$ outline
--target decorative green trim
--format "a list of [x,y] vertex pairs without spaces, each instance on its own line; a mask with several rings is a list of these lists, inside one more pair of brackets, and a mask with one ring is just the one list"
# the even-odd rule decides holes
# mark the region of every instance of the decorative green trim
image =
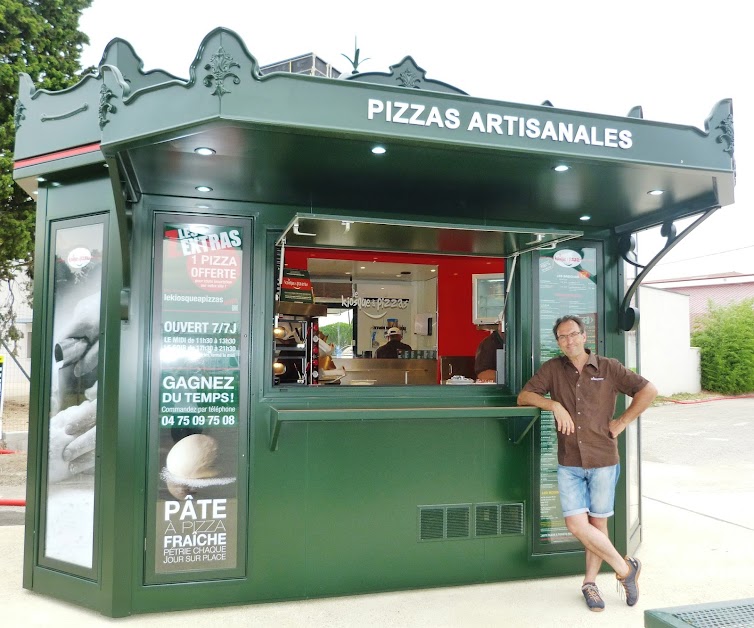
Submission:
[[204,85],[211,88],[214,79],[216,88],[212,91],[212,95],[217,95],[220,99],[226,93],[230,93],[230,91],[224,87],[224,80],[231,76],[235,85],[240,84],[240,78],[229,70],[235,67],[240,69],[241,66],[225,50],[221,45],[217,52],[211,57],[210,62],[203,67],[211,73],[204,77]]
[[398,76],[397,79],[402,86],[408,88],[413,88],[418,89],[421,78],[418,74],[415,74],[412,68],[408,67],[401,72]]
[[734,150],[734,126],[732,112],[727,117],[720,122],[715,128],[717,129],[721,129],[722,133],[716,138],[717,143],[727,142],[727,146],[723,150],[733,156]]
[[77,108],[65,113],[53,115],[49,115],[45,114],[40,115],[40,121],[43,122],[49,121],[60,120],[68,118],[88,110],[89,106],[86,102]]
[[24,113],[26,108],[23,104],[20,99],[17,99],[15,103],[14,110],[14,124],[16,129],[19,129],[21,127],[21,123],[26,117]]
[[109,102],[111,98],[115,97],[115,94],[109,89],[105,83],[103,83],[100,88],[99,111],[99,126],[101,130],[110,121],[106,118],[108,113],[116,113],[117,109],[113,104]]
[[412,89],[467,95],[465,92],[453,86],[443,82],[426,78],[426,71],[417,65],[411,56],[407,56],[397,64],[390,66],[390,72],[386,73],[377,72],[354,74],[344,78],[349,81],[373,83]]

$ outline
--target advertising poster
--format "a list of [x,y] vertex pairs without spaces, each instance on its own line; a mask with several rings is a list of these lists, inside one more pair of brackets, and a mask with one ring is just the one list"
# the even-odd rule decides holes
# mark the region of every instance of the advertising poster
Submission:
[[280,295],[280,300],[286,302],[314,303],[312,286],[309,274],[307,270],[284,267],[283,271]]
[[240,359],[243,283],[243,228],[213,224],[174,223],[162,225],[162,269],[160,285],[155,300],[156,397],[151,429],[157,432],[159,469],[156,513],[155,574],[231,569],[237,566],[238,533],[238,494],[241,382]]
[[52,321],[53,334],[51,350],[47,477],[43,556],[86,568],[93,567],[94,514],[95,488],[94,484],[100,323],[104,234],[104,224],[100,223],[58,228],[54,233],[54,249]]
[[[577,315],[585,321],[587,336],[587,346],[594,351],[598,344],[597,329],[597,269],[595,248],[564,247],[540,253],[538,270],[539,294],[540,364],[561,353],[552,330],[555,322],[558,318],[567,314]],[[542,412],[540,424],[539,542],[546,545],[576,541],[566,527],[560,504],[557,480],[557,435],[554,418],[551,412]]]

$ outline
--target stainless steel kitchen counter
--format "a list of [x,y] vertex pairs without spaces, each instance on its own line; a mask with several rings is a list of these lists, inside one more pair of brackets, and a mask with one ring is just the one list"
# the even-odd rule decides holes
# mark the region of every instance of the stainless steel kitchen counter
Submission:
[[340,380],[340,385],[361,385],[357,382],[370,382],[362,385],[429,385],[438,383],[438,359],[414,359],[342,358],[334,358],[335,363],[338,368],[345,367],[346,376]]

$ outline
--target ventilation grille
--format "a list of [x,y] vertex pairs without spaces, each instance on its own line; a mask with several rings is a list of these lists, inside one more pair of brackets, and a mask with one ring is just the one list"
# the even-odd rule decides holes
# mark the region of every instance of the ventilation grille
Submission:
[[500,504],[500,532],[502,535],[511,534],[523,534],[524,527],[523,504],[518,503]]
[[495,536],[499,534],[499,505],[478,505],[476,508],[476,536]]
[[446,538],[467,538],[470,534],[470,523],[471,511],[470,506],[464,506],[460,507],[449,507],[446,511]]
[[441,508],[429,508],[425,509],[420,509],[420,540],[436,540],[445,538],[444,529],[445,509]]
[[497,504],[466,504],[419,506],[419,541],[426,541],[459,539],[492,537],[506,535],[524,535],[524,503],[499,503]]
[[419,541],[466,538],[470,536],[471,505],[454,505],[450,506],[439,506],[419,507]]
[[686,624],[698,628],[708,628],[719,627],[740,628],[754,626],[754,604],[749,603],[718,608],[711,608],[674,613],[672,616],[682,621]]
[[524,528],[523,503],[504,503],[500,504],[478,504],[475,509],[476,523],[476,537],[490,536],[524,534]]

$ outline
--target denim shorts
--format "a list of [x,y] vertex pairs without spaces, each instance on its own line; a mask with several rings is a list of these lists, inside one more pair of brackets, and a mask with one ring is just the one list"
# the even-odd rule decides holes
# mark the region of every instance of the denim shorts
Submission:
[[613,466],[584,469],[580,467],[558,466],[557,474],[561,505],[564,517],[585,513],[597,518],[607,518],[614,514],[615,489],[620,475],[620,463]]

